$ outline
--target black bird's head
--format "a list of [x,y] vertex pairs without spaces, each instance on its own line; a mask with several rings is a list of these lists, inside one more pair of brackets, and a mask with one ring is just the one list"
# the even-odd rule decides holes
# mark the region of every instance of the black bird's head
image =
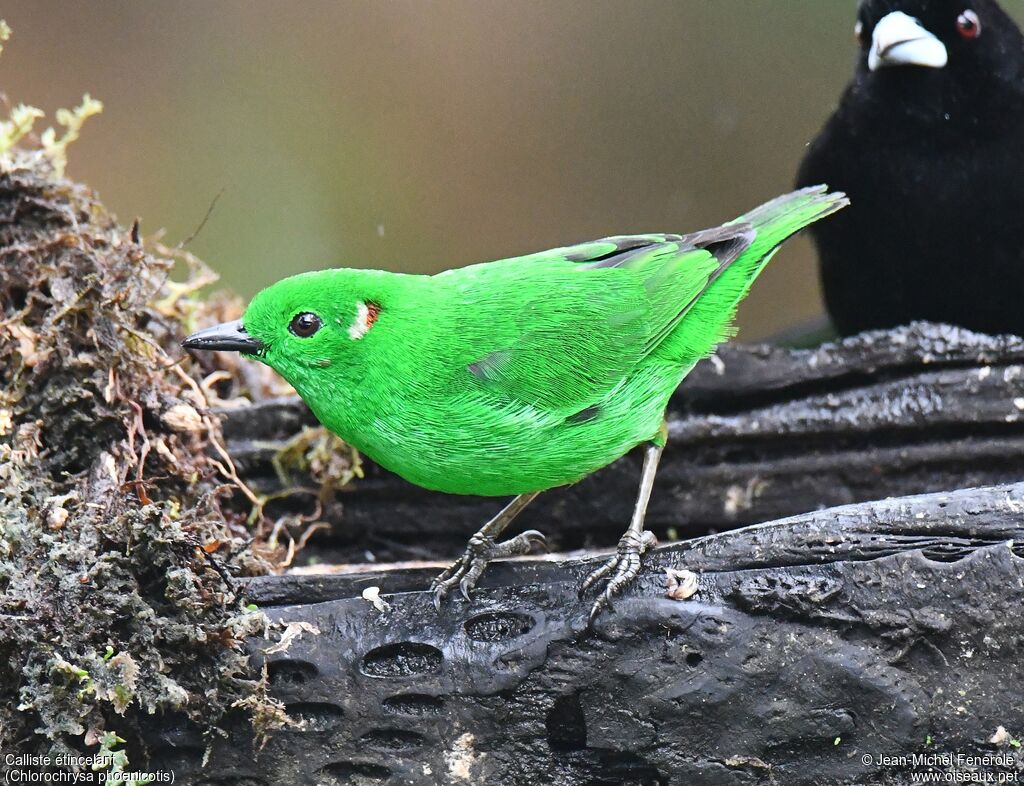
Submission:
[[885,104],[891,112],[896,101],[908,115],[924,121],[964,121],[988,113],[981,106],[996,106],[1010,97],[1006,94],[1024,95],[1024,37],[1015,23],[994,0],[860,0],[855,32],[861,50],[852,98]]

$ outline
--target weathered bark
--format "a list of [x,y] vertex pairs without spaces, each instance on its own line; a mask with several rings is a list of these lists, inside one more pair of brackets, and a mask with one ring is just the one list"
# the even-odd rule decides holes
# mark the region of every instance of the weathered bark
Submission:
[[[586,627],[591,598],[579,599],[576,588],[602,557],[591,554],[503,562],[490,566],[470,604],[455,599],[436,614],[426,589],[439,563],[399,569],[363,565],[330,575],[296,575],[249,580],[248,594],[275,619],[316,626],[267,660],[274,692],[306,727],[278,734],[258,753],[244,728],[214,747],[208,768],[200,768],[203,743],[190,729],[161,721],[153,764],[173,768],[179,779],[224,784],[587,784],[904,784],[927,767],[879,764],[878,757],[923,754],[954,753],[1003,757],[977,772],[1024,778],[1020,748],[989,742],[1001,725],[1012,737],[1024,734],[1024,484],[951,490],[1014,479],[1023,475],[1024,342],[922,324],[808,351],[733,346],[694,373],[673,402],[669,443],[649,517],[659,532],[726,532],[662,547],[650,555],[640,579],[592,629]],[[386,557],[435,557],[455,551],[498,502],[428,494],[371,466],[338,510],[327,510],[336,527],[317,555],[358,561],[367,547]],[[593,478],[537,504],[522,526],[540,526],[563,545],[613,544],[629,514],[639,462],[624,459]],[[228,418],[224,432],[249,481],[267,491],[276,485],[268,458],[311,419],[299,402],[282,399]],[[665,568],[697,571],[700,591],[687,601],[667,598]],[[841,503],[925,491],[937,493],[803,512]],[[367,587],[378,587],[389,607],[382,612],[361,596]],[[794,517],[741,530],[736,525],[795,513]]]
[[[248,592],[275,619],[313,623],[320,634],[304,633],[287,651],[267,658],[275,692],[307,728],[279,734],[257,755],[244,733],[217,746],[203,777],[214,783],[283,784],[315,783],[442,784],[805,784],[908,783],[911,769],[862,763],[865,756],[952,752],[1003,756],[1003,764],[980,772],[1024,773],[1020,750],[987,742],[1000,726],[1018,734],[1024,727],[1024,614],[1024,484],[859,504],[663,547],[653,554],[637,585],[588,631],[589,600],[576,596],[580,579],[600,558],[524,560],[494,564],[468,607],[459,600],[436,614],[424,589],[430,570],[253,579]],[[202,745],[187,730],[164,727],[157,765],[173,767],[182,783],[198,768]],[[689,601],[666,598],[664,569],[668,567],[699,572],[700,590]],[[367,586],[379,586],[390,608],[382,613],[360,596]]]
[[[868,334],[814,350],[787,350],[767,347],[725,346],[716,360],[700,364],[673,399],[669,421],[670,438],[650,506],[647,525],[663,539],[670,533],[683,537],[728,529],[824,507],[886,497],[1017,481],[1024,476],[1024,340],[1013,337],[988,337],[945,326],[921,324],[893,331]],[[421,490],[370,464],[366,476],[325,515],[335,526],[330,534],[317,536],[316,556],[323,561],[362,562],[367,550],[386,562],[458,553],[469,535],[500,508],[501,500],[447,496]],[[628,522],[639,478],[640,456],[628,456],[575,486],[546,493],[518,519],[522,527],[545,530],[557,550],[613,545]],[[254,485],[268,491],[278,485],[268,458],[303,426],[315,423],[300,400],[271,401],[229,416],[224,426],[233,453]]]

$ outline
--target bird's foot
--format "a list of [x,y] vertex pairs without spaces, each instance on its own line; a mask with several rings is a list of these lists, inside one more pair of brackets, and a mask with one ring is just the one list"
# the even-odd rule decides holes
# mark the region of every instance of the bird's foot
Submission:
[[464,553],[455,563],[440,574],[432,583],[431,588],[434,598],[434,606],[439,612],[442,602],[457,585],[464,598],[469,601],[470,593],[489,562],[493,559],[529,554],[535,545],[545,549],[547,544],[544,534],[536,530],[529,530],[507,541],[497,542],[487,534],[479,532],[472,536]]
[[658,544],[654,534],[648,531],[639,532],[629,531],[619,540],[616,555],[590,574],[583,583],[580,590],[581,595],[601,580],[609,576],[607,585],[592,607],[589,619],[592,624],[603,608],[611,608],[612,598],[619,593],[633,581],[639,573],[642,562],[642,555]]

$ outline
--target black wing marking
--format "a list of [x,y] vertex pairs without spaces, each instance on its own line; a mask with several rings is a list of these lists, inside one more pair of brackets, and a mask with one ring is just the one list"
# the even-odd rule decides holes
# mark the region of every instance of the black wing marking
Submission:
[[596,256],[583,251],[567,255],[566,260],[583,263],[581,267],[586,269],[613,268],[627,266],[632,259],[642,255],[655,246],[667,243],[678,243],[680,253],[697,249],[706,250],[716,258],[723,270],[754,242],[757,233],[749,223],[739,223],[682,235],[677,234],[624,236],[610,237],[594,242],[601,244],[612,244],[612,248]]

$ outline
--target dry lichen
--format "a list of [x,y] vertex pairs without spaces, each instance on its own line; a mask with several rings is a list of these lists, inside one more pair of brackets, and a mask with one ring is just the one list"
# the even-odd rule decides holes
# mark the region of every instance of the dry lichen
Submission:
[[347,444],[339,437],[322,427],[306,427],[286,443],[271,460],[283,488],[288,489],[295,485],[290,472],[295,471],[307,476],[318,484],[320,500],[325,501],[336,492],[348,486],[354,479],[363,477],[361,458],[356,450]]
[[[235,706],[261,720],[280,716],[280,709],[267,699],[264,679],[252,672],[241,640],[263,628],[264,615],[241,607],[229,576],[262,572],[269,567],[251,546],[247,505],[221,441],[219,422],[210,415],[211,404],[240,395],[244,385],[214,366],[182,361],[178,341],[209,308],[189,296],[194,285],[211,278],[197,260],[181,254],[193,284],[168,282],[175,256],[147,253],[134,232],[120,229],[89,190],[62,178],[63,150],[90,109],[60,117],[69,131],[60,140],[53,134],[28,151],[9,146],[0,157],[0,750],[26,752],[90,751],[122,734],[134,768],[147,762],[143,741],[134,736],[146,714],[178,712],[208,730]],[[22,111],[0,133],[18,137],[33,113]],[[210,307],[222,311],[235,307],[220,299]]]
[[[85,94],[80,105],[73,110],[59,109],[56,113],[57,123],[65,128],[59,137],[53,127],[48,128],[40,135],[38,148],[32,151],[18,150],[18,157],[23,165],[30,155],[46,160],[37,164],[47,166],[57,178],[63,177],[67,159],[67,147],[78,139],[83,125],[88,118],[102,112],[103,104]],[[32,133],[36,120],[46,116],[42,110],[33,106],[20,104],[12,109],[8,119],[0,122],[0,164],[9,169],[15,166],[13,154],[16,145]],[[10,30],[4,22],[0,21],[0,43],[10,38]]]

